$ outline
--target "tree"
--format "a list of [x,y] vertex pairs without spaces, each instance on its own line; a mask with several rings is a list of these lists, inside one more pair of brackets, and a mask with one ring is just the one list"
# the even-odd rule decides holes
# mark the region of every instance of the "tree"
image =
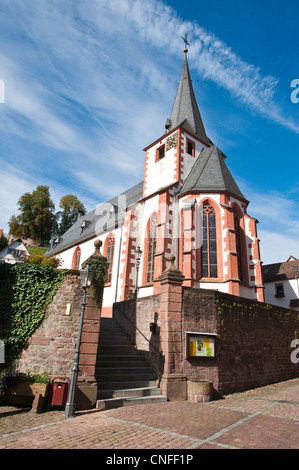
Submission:
[[6,236],[2,233],[0,240],[0,251],[2,250],[8,246],[8,242]]
[[56,214],[58,220],[60,220],[59,225],[58,223],[56,231],[58,235],[63,235],[77,220],[79,215],[83,215],[87,212],[83,204],[75,195],[70,194],[64,196],[60,199],[60,203],[59,205],[62,210]]
[[42,246],[48,245],[56,215],[54,214],[55,206],[50,197],[49,187],[40,185],[31,193],[27,192],[22,195],[18,202],[20,213],[18,216],[12,216],[9,223],[10,232],[17,237],[21,237],[30,238],[37,241]]

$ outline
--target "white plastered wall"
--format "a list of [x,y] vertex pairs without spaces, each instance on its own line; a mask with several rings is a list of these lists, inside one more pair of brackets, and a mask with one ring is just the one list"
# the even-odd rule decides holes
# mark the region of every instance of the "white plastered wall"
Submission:
[[145,196],[151,195],[160,189],[172,184],[175,182],[176,160],[177,148],[172,148],[166,152],[165,148],[165,156],[160,160],[156,161],[156,150],[163,145],[167,146],[166,145],[166,138],[163,138],[148,150],[147,168]]

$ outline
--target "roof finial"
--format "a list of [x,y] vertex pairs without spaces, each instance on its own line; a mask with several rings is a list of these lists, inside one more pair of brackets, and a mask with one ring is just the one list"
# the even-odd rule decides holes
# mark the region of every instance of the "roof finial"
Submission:
[[187,45],[190,46],[190,45],[187,40],[187,35],[185,32],[185,37],[182,37],[181,35],[181,37],[183,40],[185,44],[185,46],[184,53],[186,54],[188,52]]

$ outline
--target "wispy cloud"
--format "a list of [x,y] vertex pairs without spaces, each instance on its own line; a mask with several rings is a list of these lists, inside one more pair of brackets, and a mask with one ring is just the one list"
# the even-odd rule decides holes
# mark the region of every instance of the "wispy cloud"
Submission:
[[240,180],[240,186],[250,201],[248,209],[248,214],[258,219],[259,223],[257,227],[260,241],[261,257],[265,264],[286,261],[291,254],[299,259],[299,251],[298,234],[299,228],[298,211],[298,207],[292,196],[292,188],[290,188],[289,193],[285,193],[275,190],[264,192],[244,180]]
[[[5,83],[5,104],[0,107],[2,152],[3,158],[1,179],[14,168],[22,168],[18,184],[10,179],[2,188],[2,196],[10,201],[9,181],[17,191],[16,200],[33,180],[38,181],[48,175],[52,191],[58,195],[63,191],[81,194],[86,205],[99,198],[104,200],[129,187],[143,178],[144,157],[142,149],[161,134],[176,90],[178,77],[176,60],[182,49],[182,37],[186,32],[192,45],[189,50],[190,63],[205,80],[214,82],[231,93],[232,97],[247,107],[297,133],[298,127],[274,99],[279,86],[278,78],[264,74],[258,67],[245,61],[214,34],[198,23],[182,20],[175,10],[159,0],[83,0],[75,2],[32,0],[29,5],[19,0],[3,0],[1,4],[0,36],[5,44],[0,57],[0,77]],[[6,216],[16,212],[11,201],[2,215],[2,227],[7,221]]]
[[228,91],[241,102],[255,111],[288,128],[299,134],[299,123],[294,121],[292,116],[287,116],[282,108],[275,101],[275,95],[280,81],[275,77],[263,74],[260,68],[245,61],[212,32],[208,31],[203,27],[194,22],[182,21],[174,10],[159,1],[154,1],[145,3],[140,0],[117,0],[109,3],[109,7],[114,13],[118,12],[125,19],[127,24],[131,24],[138,32],[142,38],[156,46],[167,43],[170,50],[175,54],[179,49],[180,35],[187,33],[191,43],[189,54],[193,67],[197,67],[199,74],[205,78],[214,82]]

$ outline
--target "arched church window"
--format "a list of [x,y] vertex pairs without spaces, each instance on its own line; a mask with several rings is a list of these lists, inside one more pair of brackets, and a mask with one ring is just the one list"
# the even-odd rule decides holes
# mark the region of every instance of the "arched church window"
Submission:
[[107,264],[108,266],[106,278],[106,283],[110,285],[112,278],[112,272],[113,262],[115,243],[115,238],[113,234],[109,234],[107,238],[106,252]]
[[77,246],[74,252],[72,260],[72,269],[77,270],[81,269],[80,268],[81,252],[81,250],[79,246]]
[[201,276],[207,278],[217,278],[218,274],[217,265],[217,244],[216,221],[216,216],[214,208],[209,204],[204,204],[201,211],[202,242],[201,247]]
[[147,269],[147,282],[149,282],[153,281],[154,277],[154,270],[155,258],[156,248],[157,232],[158,220],[157,215],[155,212],[150,219],[148,238],[148,246]]

